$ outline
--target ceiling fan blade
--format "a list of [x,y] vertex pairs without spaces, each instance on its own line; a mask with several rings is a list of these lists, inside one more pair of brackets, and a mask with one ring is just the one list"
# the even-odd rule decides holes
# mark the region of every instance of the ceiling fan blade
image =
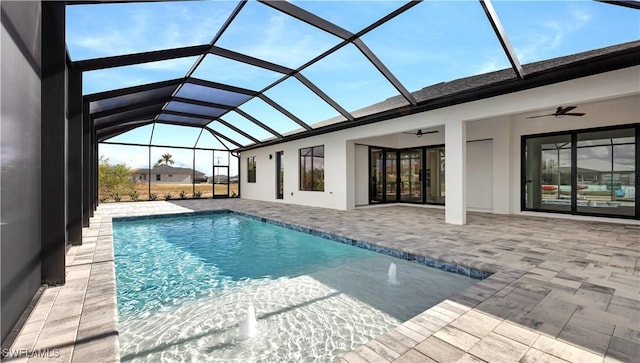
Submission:
[[586,114],[584,113],[565,113],[562,115],[569,116],[582,116]]
[[402,132],[403,134],[407,134],[416,135],[416,133],[410,132]]
[[428,134],[438,133],[440,131],[434,130],[436,131],[432,131],[422,132],[423,135]]
[[563,115],[572,110],[578,107],[576,106],[569,106],[562,108],[563,107],[558,107],[558,109],[556,113],[558,115]]
[[528,117],[525,118],[527,119],[537,118],[541,117],[556,116],[558,115],[556,114],[547,114],[545,115],[540,115]]

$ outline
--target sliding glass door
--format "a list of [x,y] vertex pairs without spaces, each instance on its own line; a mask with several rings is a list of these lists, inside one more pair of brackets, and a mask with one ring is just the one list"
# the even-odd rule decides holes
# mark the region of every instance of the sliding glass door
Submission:
[[635,164],[636,154],[635,129],[621,129],[617,130],[577,133],[577,166],[576,170],[577,182],[577,212],[581,213],[631,216],[635,216],[636,173]]
[[413,149],[413,150],[400,151],[400,199],[404,202],[422,202],[422,157],[423,149]]
[[445,146],[433,146],[399,150],[375,147],[370,147],[369,182],[369,200],[370,204],[399,202],[414,203],[445,204]]
[[571,135],[557,135],[527,139],[525,155],[526,163],[525,206],[531,209],[558,211],[571,211],[571,171],[572,167],[571,158]]
[[398,190],[397,178],[398,172],[398,162],[397,157],[398,153],[395,151],[387,151],[385,161],[385,183],[386,187],[385,194],[385,202],[397,202]]
[[524,210],[552,211],[576,214],[603,216],[640,218],[638,204],[638,161],[637,147],[640,136],[640,125],[627,127],[572,131],[550,135],[530,136],[523,137],[523,183],[522,198]]
[[426,192],[426,203],[445,204],[445,149],[444,145],[439,147],[431,147],[426,149],[426,172],[425,176]]
[[370,172],[369,170],[370,180],[369,190],[370,198],[370,203],[380,203],[384,202],[384,150],[376,148],[371,148],[370,151]]

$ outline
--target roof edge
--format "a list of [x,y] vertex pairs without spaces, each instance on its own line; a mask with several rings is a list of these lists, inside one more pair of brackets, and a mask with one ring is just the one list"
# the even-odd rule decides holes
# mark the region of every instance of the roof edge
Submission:
[[[634,41],[596,50],[601,51],[623,45],[635,45],[581,59],[527,74],[523,80],[514,78],[487,85],[479,86],[441,97],[434,98],[423,101],[414,106],[404,106],[357,118],[353,121],[327,125],[308,131],[265,142],[258,145],[252,145],[234,150],[241,152],[324,134],[383,121],[399,117],[466,103],[511,93],[545,86],[571,80],[631,67],[640,65],[640,41]],[[551,64],[564,60],[569,60],[577,56],[593,53],[594,50],[524,65],[525,68],[534,68],[543,64]],[[478,78],[494,73],[506,71],[502,70],[459,79],[453,81]]]

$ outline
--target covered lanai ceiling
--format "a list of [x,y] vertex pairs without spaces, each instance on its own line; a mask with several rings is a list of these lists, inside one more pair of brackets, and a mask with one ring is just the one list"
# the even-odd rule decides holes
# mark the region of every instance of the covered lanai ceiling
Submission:
[[[194,2],[120,3],[69,2],[67,13],[67,42],[73,69],[83,72],[85,97],[99,141],[112,140],[125,133],[166,124],[207,130],[225,149],[235,150],[351,125],[388,118],[391,110],[406,113],[447,104],[442,98],[469,91],[471,84],[477,98],[483,88],[507,85],[512,89],[539,85],[545,81],[526,82],[550,70],[583,60],[569,56],[581,52],[603,63],[602,52],[593,49],[626,43],[603,52],[623,59],[608,66],[627,66],[640,47],[640,3],[636,1],[588,2],[508,2],[470,1],[437,2],[425,1],[351,1],[331,2],[259,0],[234,2],[210,1]],[[118,13],[131,18],[123,23],[113,22]],[[104,9],[104,19],[96,18],[96,9]],[[165,16],[149,11],[162,6]],[[200,41],[208,34],[209,43]]]

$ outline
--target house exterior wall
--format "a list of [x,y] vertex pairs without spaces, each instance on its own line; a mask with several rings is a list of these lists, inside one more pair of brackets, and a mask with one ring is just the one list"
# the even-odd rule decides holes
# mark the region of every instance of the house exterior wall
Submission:
[[[357,176],[355,188],[355,206],[368,205],[369,203],[369,195],[368,191],[369,185],[368,179],[369,167],[369,147],[365,145],[357,144],[355,146],[355,175]],[[363,178],[362,176],[368,176]]]
[[40,78],[41,56],[41,2],[1,2],[2,16],[0,63],[2,77],[0,92],[2,119],[0,136],[2,145],[0,182],[1,187],[1,275],[1,338],[3,342],[41,284],[41,204],[40,200],[41,128],[41,82]]
[[161,174],[161,180],[157,182],[156,177],[157,173],[152,172],[151,177],[151,183],[160,184],[192,184],[192,175],[188,174]]
[[[578,118],[567,117],[563,118],[549,118],[545,124],[544,119],[527,120],[523,119],[513,119],[511,123],[511,149],[513,153],[510,170],[511,176],[511,213],[520,213],[521,159],[520,155],[521,145],[521,136],[549,132],[582,129],[640,123],[640,95],[637,94],[612,100],[602,100],[594,102],[581,108],[581,112],[586,112],[585,116]],[[637,81],[640,74],[640,70],[636,75],[636,87],[640,88]]]
[[[151,184],[192,184],[192,174],[187,174],[175,173],[171,174],[165,173],[161,173],[161,180],[157,182],[156,177],[159,174],[152,171],[151,176]],[[134,182],[141,182],[146,183],[150,175],[137,173],[132,176]],[[205,176],[196,174],[196,177],[201,179]]]
[[[281,202],[340,209],[349,209],[362,204],[368,197],[368,166],[361,165],[368,162],[365,152],[366,145],[402,148],[445,144],[445,124],[462,121],[465,128],[464,141],[491,140],[491,173],[492,187],[484,186],[491,189],[491,203],[483,202],[488,208],[479,208],[501,214],[520,213],[520,139],[522,135],[640,122],[640,91],[638,81],[640,67],[636,66],[573,80],[539,88],[527,90],[397,118],[372,124],[257,149],[245,151],[241,154],[242,198],[275,201],[275,159],[269,159],[269,154],[275,155],[275,151],[284,151],[285,175],[285,197]],[[325,144],[325,179],[326,187],[324,192],[299,192],[298,180],[299,176],[298,155],[299,148]],[[577,104],[586,115],[579,117],[525,119],[526,117],[555,110],[559,105],[570,105]],[[247,159],[251,156],[257,156],[257,183],[246,183]],[[420,138],[402,132],[428,128],[441,130],[437,133],[426,135]],[[480,169],[466,167],[467,181],[477,179],[475,173]],[[447,169],[447,178],[459,178],[461,174]],[[447,148],[447,155],[454,153],[455,149]],[[474,152],[475,147],[471,146],[469,152]]]

